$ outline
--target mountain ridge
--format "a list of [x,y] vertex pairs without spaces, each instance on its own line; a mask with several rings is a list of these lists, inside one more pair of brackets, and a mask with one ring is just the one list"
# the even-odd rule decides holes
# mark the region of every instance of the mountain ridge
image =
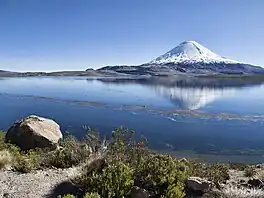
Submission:
[[146,75],[157,76],[181,74],[191,74],[200,75],[205,74],[209,75],[220,74],[237,74],[239,75],[264,74],[264,68],[241,62],[224,57],[217,54],[195,41],[184,41],[174,48],[162,55],[148,62],[138,66],[108,66],[98,69],[101,70],[109,70],[121,73],[133,74],[138,75]]

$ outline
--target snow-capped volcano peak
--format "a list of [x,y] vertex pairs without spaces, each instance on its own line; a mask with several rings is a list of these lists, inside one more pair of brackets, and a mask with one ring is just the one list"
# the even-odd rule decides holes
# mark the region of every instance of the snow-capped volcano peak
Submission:
[[187,41],[183,42],[179,45],[168,52],[151,61],[150,64],[155,64],[178,63],[182,63],[186,64],[191,63],[189,64],[198,63],[221,63],[219,62],[228,63],[238,63],[238,62],[218,55],[195,41]]

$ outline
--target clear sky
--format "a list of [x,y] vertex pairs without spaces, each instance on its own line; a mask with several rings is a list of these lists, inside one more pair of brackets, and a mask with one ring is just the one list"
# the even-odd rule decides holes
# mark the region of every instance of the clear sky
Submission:
[[186,40],[194,40],[223,56],[237,60],[258,65],[264,65],[264,0],[0,0],[0,69],[18,71],[33,71],[76,70],[85,69],[91,67],[97,68],[107,65],[113,65],[126,64],[131,65],[145,63],[164,53]]

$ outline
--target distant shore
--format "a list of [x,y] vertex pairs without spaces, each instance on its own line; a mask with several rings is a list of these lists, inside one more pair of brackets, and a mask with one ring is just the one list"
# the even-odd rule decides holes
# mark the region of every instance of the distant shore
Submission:
[[180,78],[189,77],[195,77],[203,79],[235,79],[251,81],[263,81],[264,83],[264,75],[260,74],[202,74],[180,73],[164,73],[146,74],[128,73],[118,72],[110,70],[99,70],[89,69],[85,71],[67,71],[45,72],[14,72],[4,71],[0,70],[0,77],[84,77],[107,78],[119,78],[132,79],[145,78],[154,77],[167,78],[165,77],[171,78],[175,78],[182,77]]

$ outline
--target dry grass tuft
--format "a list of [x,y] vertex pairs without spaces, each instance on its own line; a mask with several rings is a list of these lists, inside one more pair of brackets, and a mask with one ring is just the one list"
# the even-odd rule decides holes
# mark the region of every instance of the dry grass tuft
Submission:
[[227,187],[225,188],[224,188],[222,192],[223,192],[224,197],[237,198],[263,198],[264,196],[264,191],[260,189],[256,189],[252,188],[253,189],[243,188],[231,187]]
[[249,167],[245,169],[244,172],[244,176],[247,177],[252,177],[256,175],[256,169],[255,171],[254,167]]
[[0,169],[5,169],[9,167],[10,165],[11,167],[12,161],[12,156],[9,151],[5,150],[1,150],[0,153]]

